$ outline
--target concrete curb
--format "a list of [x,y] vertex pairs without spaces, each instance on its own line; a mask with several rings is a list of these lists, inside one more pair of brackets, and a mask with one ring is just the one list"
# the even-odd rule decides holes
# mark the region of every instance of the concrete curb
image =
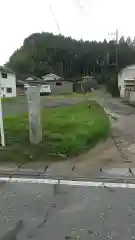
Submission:
[[27,178],[12,178],[10,179],[5,177],[1,177],[0,179],[0,183],[28,183],[41,184],[58,185],[78,186],[87,187],[92,187],[109,188],[128,188],[135,189],[135,184],[133,183],[122,183],[110,182],[88,181],[84,181],[66,180],[49,179],[45,179]]
[[92,99],[94,100],[103,108],[105,112],[109,117],[110,120],[112,120],[112,119],[116,121],[117,120],[121,117],[117,114],[112,112],[107,108],[104,107],[103,104],[96,99]]

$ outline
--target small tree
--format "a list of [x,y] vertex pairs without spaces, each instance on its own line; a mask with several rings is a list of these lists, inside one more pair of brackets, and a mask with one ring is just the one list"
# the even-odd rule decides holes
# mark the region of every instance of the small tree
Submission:
[[117,76],[115,76],[113,77],[109,79],[108,78],[107,86],[107,90],[110,94],[111,92],[112,97],[119,97],[120,96],[120,92],[118,86],[118,80]]

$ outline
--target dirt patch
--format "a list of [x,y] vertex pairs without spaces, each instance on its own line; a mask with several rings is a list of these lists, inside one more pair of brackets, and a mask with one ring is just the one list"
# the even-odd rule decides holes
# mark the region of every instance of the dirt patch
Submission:
[[[86,153],[68,160],[67,161],[57,162],[48,162],[48,167],[45,173],[53,177],[62,176],[66,178],[83,177],[90,177],[95,176],[96,173],[100,171],[100,168],[106,169],[107,167],[108,169],[115,168],[119,168],[131,167],[135,166],[135,161],[131,163],[124,162],[124,161],[115,145],[113,140],[110,137],[109,139],[103,142],[98,143],[95,147],[95,148]],[[20,169],[28,171],[28,170],[33,171],[37,171],[44,172],[47,162],[36,162],[34,163],[28,163],[22,166],[22,168]],[[6,166],[1,165],[0,170],[1,171],[6,170],[15,172],[14,171],[16,170],[16,166],[11,166],[7,164],[6,165]]]
[[[85,176],[87,177],[92,176],[96,173],[99,172],[100,168],[118,168],[135,167],[135,154],[133,155],[131,163],[125,160],[122,156],[117,146],[115,141],[110,136],[110,138],[97,144],[94,148],[87,152],[76,157],[69,159],[65,161],[57,162],[48,162],[48,167],[46,173],[51,175],[55,177],[56,176],[72,177],[73,176]],[[130,116],[120,116],[118,121],[113,122],[112,127],[112,132],[115,136],[115,139],[122,150],[124,154],[128,156],[131,153],[127,150],[131,148],[132,152],[134,152],[135,128],[135,115]],[[43,172],[45,168],[45,162],[40,162],[32,163],[33,162],[23,165],[23,169],[34,169],[35,171],[39,170]],[[8,167],[11,168],[11,166]]]
[[[77,171],[82,173],[84,175],[88,175],[92,173],[93,173],[101,168],[118,168],[135,167],[135,150],[133,149],[135,146],[135,123],[134,118],[135,120],[135,115],[131,115],[133,116],[120,116],[118,120],[112,123],[111,136],[114,136],[114,138],[110,137],[107,141],[97,144],[95,148],[87,153],[77,157],[73,159],[74,164],[75,163]],[[132,150],[130,152],[130,147]]]
[[117,149],[112,139],[111,138],[106,141],[98,144],[97,144],[95,148],[87,153],[77,157],[72,160],[76,166],[77,172],[82,173],[82,175],[88,175],[92,173],[93,173],[101,168],[108,167],[114,164],[115,163],[120,162],[122,161],[122,157],[121,159],[120,154]]

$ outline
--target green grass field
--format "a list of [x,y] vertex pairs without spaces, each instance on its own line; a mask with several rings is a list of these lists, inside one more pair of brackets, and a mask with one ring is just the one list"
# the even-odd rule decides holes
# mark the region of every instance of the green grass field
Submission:
[[87,95],[84,96],[84,93],[78,93],[64,94],[59,94],[55,95],[45,96],[46,99],[63,99],[68,98],[72,99],[79,98],[84,98],[85,96],[86,99],[92,97],[96,95],[96,93],[94,92],[88,92]]
[[28,122],[27,115],[23,114],[18,116],[6,117],[4,120],[4,124],[6,140],[7,147],[3,150],[0,151],[0,161],[16,162],[35,161],[45,161],[49,159],[58,160],[67,158],[61,158],[63,155],[68,157],[75,156],[89,149],[95,145],[100,139],[104,139],[108,136],[109,130],[109,120],[102,107],[100,107],[97,103],[93,101],[83,103],[79,104],[68,107],[62,107],[50,109],[44,109],[42,112],[43,141],[38,145],[29,145]]

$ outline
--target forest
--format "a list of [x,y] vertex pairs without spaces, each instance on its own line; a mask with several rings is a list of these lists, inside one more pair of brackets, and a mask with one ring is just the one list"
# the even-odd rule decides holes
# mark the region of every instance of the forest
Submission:
[[125,40],[123,36],[120,38],[118,43],[114,40],[107,42],[106,38],[103,42],[76,40],[69,37],[65,37],[61,35],[54,35],[51,33],[41,32],[43,33],[34,33],[25,39],[22,46],[18,49],[10,56],[9,60],[6,65],[16,72],[17,79],[23,79],[27,76],[32,75],[39,77],[43,76],[48,73],[54,73],[58,75],[68,79],[72,79],[76,78],[80,76],[89,75],[99,75],[103,76],[101,81],[105,82],[106,76],[110,76],[110,74],[120,70],[121,69],[126,66],[135,63],[135,39],[133,40],[129,37]]

